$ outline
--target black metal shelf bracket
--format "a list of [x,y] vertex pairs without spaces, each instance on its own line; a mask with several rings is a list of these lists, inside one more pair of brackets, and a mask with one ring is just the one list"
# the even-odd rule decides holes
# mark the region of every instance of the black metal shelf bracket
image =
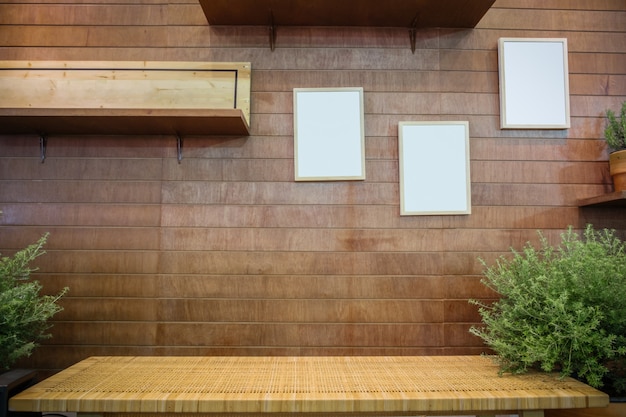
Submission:
[[41,163],[44,163],[45,161],[47,149],[47,137],[45,134],[41,134],[40,137],[40,159]]
[[178,163],[180,164],[182,160],[183,156],[182,150],[183,148],[183,139],[179,133],[177,131],[176,135],[177,143],[177,155]]
[[276,27],[274,21],[274,16],[272,11],[270,8],[269,13],[269,38],[270,48],[272,52],[275,50],[276,40]]
[[412,53],[414,54],[416,49],[417,26],[419,19],[420,14],[418,12],[412,21],[411,25],[409,29],[409,36],[411,48]]
[[[47,156],[48,136],[43,133],[39,135],[40,160],[41,164],[45,162]],[[176,138],[177,148],[177,158],[179,165],[182,161],[183,157],[183,145],[184,141],[181,135],[177,131],[175,134]]]

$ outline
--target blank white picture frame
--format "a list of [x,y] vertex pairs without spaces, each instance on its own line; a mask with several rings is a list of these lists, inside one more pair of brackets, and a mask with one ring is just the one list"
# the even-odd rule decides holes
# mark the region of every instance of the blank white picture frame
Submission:
[[364,124],[363,87],[347,87],[345,88],[295,88],[293,93],[294,107],[294,151],[295,181],[365,180]]
[[400,203],[401,215],[466,215],[471,213],[470,161],[469,152],[469,123],[465,121],[430,121],[426,122],[399,122],[399,153]]
[[567,39],[563,38],[500,38],[498,44],[501,129],[566,129],[570,127],[569,79]]

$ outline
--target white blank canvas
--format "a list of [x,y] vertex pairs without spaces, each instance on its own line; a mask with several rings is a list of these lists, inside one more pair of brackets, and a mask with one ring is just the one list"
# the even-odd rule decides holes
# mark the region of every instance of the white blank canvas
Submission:
[[294,141],[295,175],[296,181],[341,180],[360,180],[365,179],[363,104],[363,88],[314,89],[298,88],[294,90]]
[[471,214],[471,202],[469,160],[469,139],[468,122],[462,121],[454,122],[399,122],[399,152],[401,215]]
[[564,129],[570,127],[567,39],[500,38],[498,47],[499,57],[501,128],[534,129]]

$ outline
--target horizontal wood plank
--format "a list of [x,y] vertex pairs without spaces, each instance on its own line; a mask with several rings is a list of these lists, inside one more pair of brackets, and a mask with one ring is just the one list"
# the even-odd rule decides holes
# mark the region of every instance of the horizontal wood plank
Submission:
[[352,346],[373,347],[409,347],[413,346],[434,347],[443,346],[443,325],[434,323],[422,324],[411,323],[407,324],[397,323],[390,324],[364,323],[354,324],[348,323],[217,323],[125,322],[56,322],[52,332],[53,336],[48,344],[100,345],[105,346],[181,346],[248,347],[263,346],[312,348],[319,346],[348,347]]
[[227,273],[234,274],[266,275],[271,274],[282,275],[286,274],[339,275],[380,274],[403,275],[414,273],[417,264],[423,275],[441,274],[443,267],[440,255],[435,252],[413,253],[401,253],[321,252],[317,253],[297,252],[238,252],[234,251],[222,252],[179,252],[169,251],[162,254],[161,258],[160,272],[166,274],[223,274]]
[[115,321],[123,322],[132,321],[194,322],[229,323],[245,322],[250,323],[433,323],[443,322],[444,316],[443,302],[435,300],[361,300],[357,299],[347,300],[303,299],[294,300],[232,299],[178,299],[174,298],[164,300],[136,298],[84,298],[72,297],[62,302],[64,311],[54,318],[57,323],[67,321],[81,321],[92,322]]
[[[413,275],[399,276],[364,275],[341,276],[335,275],[216,275],[148,274],[139,275],[82,273],[62,274],[43,274],[39,273],[35,275],[43,284],[48,293],[56,293],[67,285],[71,290],[67,297],[88,298],[150,298],[192,300],[198,298],[245,300],[255,299],[272,300],[290,299],[359,300],[437,300],[445,297],[458,298],[462,297],[449,288],[441,276],[417,276]],[[471,293],[486,297],[477,284],[477,279],[466,278],[472,282]],[[456,291],[462,291],[464,287],[458,287]]]

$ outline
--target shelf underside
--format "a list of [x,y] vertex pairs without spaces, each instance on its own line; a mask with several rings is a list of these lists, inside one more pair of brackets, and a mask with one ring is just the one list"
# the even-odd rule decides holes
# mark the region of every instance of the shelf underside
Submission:
[[10,109],[0,109],[0,134],[31,134],[46,135],[63,134],[74,135],[78,134],[91,135],[172,135],[186,136],[208,135],[249,136],[249,128],[242,111],[238,109],[75,109],[35,109],[14,108]]
[[579,207],[626,207],[626,191],[619,191],[612,193],[586,199],[579,201]]

